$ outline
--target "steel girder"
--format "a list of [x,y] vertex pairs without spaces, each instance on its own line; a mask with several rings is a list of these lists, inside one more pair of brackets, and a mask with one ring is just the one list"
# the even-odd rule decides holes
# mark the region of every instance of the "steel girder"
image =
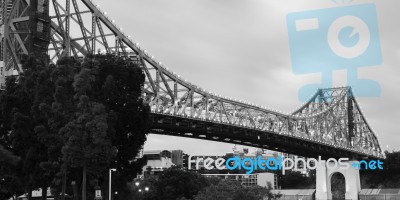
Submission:
[[[185,80],[165,67],[152,56],[118,28],[113,21],[90,0],[51,0],[50,5],[51,25],[51,34],[49,50],[50,60],[54,63],[63,56],[71,55],[77,58],[90,54],[101,53],[110,53],[120,56],[137,63],[141,66],[146,76],[145,85],[143,89],[143,97],[151,107],[154,133],[175,134],[185,137],[192,131],[192,136],[197,138],[204,130],[205,138],[212,140],[213,136],[208,134],[207,130],[199,129],[200,125],[187,127],[182,130],[182,126],[196,122],[203,122],[208,129],[215,127],[223,127],[228,130],[249,130],[245,133],[255,133],[251,136],[247,134],[248,138],[269,135],[271,139],[278,138],[284,141],[294,141],[301,142],[304,147],[299,149],[306,151],[308,146],[317,146],[321,148],[328,148],[333,151],[342,151],[354,157],[367,157],[380,158],[384,157],[377,138],[365,119],[349,87],[326,89],[319,90],[307,103],[291,114],[287,114],[233,99],[226,98],[207,91]],[[224,136],[232,143],[244,143],[246,139],[238,132],[230,137]],[[264,140],[248,142],[250,146],[262,146],[268,142]],[[273,149],[278,146],[281,150],[286,148],[272,142],[268,148]],[[172,119],[173,123],[163,124]],[[219,131],[210,131],[216,134]],[[303,151],[299,151],[300,156]]]
[[355,159],[363,159],[376,158],[375,156],[365,153],[356,152],[345,148],[337,147],[319,142],[314,142],[298,137],[293,137],[289,135],[275,133],[271,131],[259,130],[247,127],[239,126],[234,126],[230,124],[222,123],[217,123],[212,121],[197,119],[192,119],[180,116],[153,113],[150,116],[152,124],[152,133],[155,134],[169,135],[174,136],[200,139],[214,141],[257,147],[291,154],[317,158],[320,156],[324,159],[345,157]]
[[[313,157],[318,155],[325,156],[349,156],[353,158],[361,158],[365,157],[382,158],[383,154],[376,136],[368,124],[349,86],[340,88],[320,89],[308,102],[291,114],[278,114],[274,112],[249,105],[237,105],[233,102],[220,101],[208,107],[208,112],[213,113],[209,115],[195,115],[200,112],[206,112],[205,106],[206,102],[196,101],[188,106],[180,106],[174,114],[168,106],[162,106],[166,100],[160,100],[152,104],[152,112],[158,115],[152,119],[157,134],[163,134],[206,139],[266,148],[279,151],[310,156],[310,149],[314,151]],[[278,141],[286,141],[283,147]],[[192,116],[190,110],[194,107],[194,111]],[[279,138],[277,140],[273,135]]]
[[12,70],[18,70],[22,72],[21,65],[21,55],[28,55],[28,49],[25,42],[29,39],[29,34],[30,29],[29,24],[29,1],[23,0],[4,0],[2,7],[3,23],[2,27],[4,34],[2,44],[2,59],[5,71]]
[[18,75],[18,74],[23,72],[22,65],[23,60],[29,55],[44,59],[46,59],[46,55],[48,50],[49,37],[50,33],[49,24],[50,21],[48,5],[48,0],[2,0],[1,35],[2,39],[1,46],[1,59],[2,63],[1,76],[1,86],[3,86],[4,76]]
[[383,156],[378,139],[374,132],[368,123],[359,106],[350,87],[341,87],[343,88],[320,89],[318,91],[308,102],[292,113],[291,116],[297,121],[306,125],[305,130],[316,140],[321,141],[340,146],[346,146],[351,149],[356,151],[381,157]]

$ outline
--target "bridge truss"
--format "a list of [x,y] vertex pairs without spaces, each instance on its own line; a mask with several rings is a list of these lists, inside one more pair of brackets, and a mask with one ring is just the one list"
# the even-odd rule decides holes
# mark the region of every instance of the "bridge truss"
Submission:
[[90,0],[2,0],[1,25],[2,29],[1,38],[2,60],[4,64],[2,75],[22,73],[21,63],[24,57],[45,51],[49,56],[49,62],[56,63],[62,56],[71,56],[79,58],[89,54],[103,53],[114,54],[135,62],[141,66],[146,76],[146,81],[143,90],[143,96],[151,106],[152,133],[204,139],[259,147],[311,157],[319,155],[325,157],[378,158],[383,158],[383,154],[376,136],[366,120],[354,96],[350,87],[319,89],[311,99],[297,110],[289,114],[271,110],[264,107],[216,95],[185,80],[159,62],[129,36],[124,33],[98,6]]

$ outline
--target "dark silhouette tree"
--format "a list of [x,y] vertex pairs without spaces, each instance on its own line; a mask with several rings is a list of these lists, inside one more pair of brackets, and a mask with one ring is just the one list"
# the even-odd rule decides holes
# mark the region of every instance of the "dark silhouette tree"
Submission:
[[[184,198],[188,199],[192,199],[200,190],[210,185],[211,181],[207,178],[195,172],[187,171],[181,169],[176,167],[172,167],[174,168],[167,169],[155,175],[145,177],[144,180],[140,180],[139,187],[134,184],[136,181],[132,182],[130,188],[133,199],[158,200],[174,200]],[[144,191],[145,187],[149,187],[149,191]],[[142,189],[142,193],[138,193],[138,189]]]
[[[125,190],[126,183],[132,180],[141,169],[144,164],[144,159],[134,159],[145,141],[148,128],[148,122],[149,108],[141,98],[141,94],[145,76],[139,66],[112,55],[87,56],[82,63],[72,58],[64,58],[59,61],[56,66],[47,64],[35,58],[29,58],[23,66],[24,72],[17,81],[16,77],[9,77],[6,82],[6,87],[0,96],[0,144],[10,152],[21,159],[12,170],[14,183],[27,192],[41,187],[44,200],[47,187],[52,186],[57,197],[61,190],[65,194],[68,182],[73,180],[82,187],[81,196],[84,200],[87,193],[86,187],[91,183],[105,186],[107,181],[107,172],[110,167],[117,168],[115,188],[119,190]],[[13,194],[21,193],[21,188],[6,192]]]
[[383,164],[383,169],[367,170],[364,169],[360,170],[361,182],[362,188],[400,188],[400,151],[393,151],[391,152],[385,151],[386,159],[382,160]]
[[12,153],[0,145],[0,199],[7,199],[7,197],[14,195],[16,191],[15,187],[19,187],[20,183],[14,181],[18,181],[14,178],[16,177],[15,171],[9,169],[13,169],[17,165],[20,160],[20,158],[16,156]]
[[276,175],[278,175],[278,182],[282,189],[310,189],[315,188],[316,180],[315,174],[315,170],[310,170],[307,175],[297,171],[287,171],[283,176],[280,172]]
[[271,186],[265,188],[257,185],[253,186],[243,186],[240,182],[231,180],[221,180],[218,184],[209,186],[202,190],[195,196],[194,200],[217,200],[221,199],[238,200],[244,200],[242,199],[251,200],[258,200],[266,198],[270,199],[274,199],[280,196],[271,193]]
[[[49,66],[45,64],[41,61],[30,57],[23,65],[25,72],[21,75],[17,82],[15,77],[11,77],[6,80],[6,89],[1,93],[0,100],[1,117],[0,118],[0,136],[2,144],[22,159],[14,169],[16,182],[20,182],[23,190],[29,192],[28,198],[30,198],[32,190],[40,187],[43,188],[43,199],[45,199],[46,190],[54,174],[54,171],[46,170],[42,165],[49,160],[49,149],[46,148],[47,144],[43,143],[47,140],[49,135],[40,127],[45,127],[47,123],[40,110],[40,106],[49,102],[52,97],[52,86],[48,84],[48,78],[50,73]],[[53,144],[58,142],[54,141]]]

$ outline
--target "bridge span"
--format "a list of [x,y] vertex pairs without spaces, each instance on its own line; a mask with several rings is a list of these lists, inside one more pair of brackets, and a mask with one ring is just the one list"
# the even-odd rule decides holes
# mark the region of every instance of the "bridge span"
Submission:
[[350,87],[319,89],[309,101],[291,113],[284,113],[249,103],[221,96],[206,90],[184,79],[166,67],[126,34],[91,0],[1,0],[0,26],[1,52],[0,59],[3,64],[2,71],[2,81],[4,76],[22,73],[21,62],[28,55],[40,56],[46,54],[50,56],[50,62],[55,63],[63,56],[73,56],[77,58],[90,54],[103,53],[115,54],[140,65],[146,76],[145,85],[143,89],[143,97],[151,106],[152,133],[203,139],[258,147],[310,157],[315,157],[319,155],[326,157],[348,157],[352,159],[372,159],[383,158],[383,154],[376,135],[368,123],[359,106]]

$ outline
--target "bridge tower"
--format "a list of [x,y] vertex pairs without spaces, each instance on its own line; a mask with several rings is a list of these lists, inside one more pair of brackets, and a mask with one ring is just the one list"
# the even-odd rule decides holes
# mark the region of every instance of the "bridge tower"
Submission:
[[33,56],[47,61],[48,48],[50,41],[50,25],[51,19],[49,15],[49,0],[0,0],[1,5],[0,20],[0,87],[4,86],[5,76],[17,76],[18,74],[23,72],[21,65],[28,56]]
[[359,170],[350,165],[355,161],[347,161],[349,167],[345,169],[341,169],[338,165],[334,166],[335,165],[331,162],[328,163],[329,166],[326,165],[326,161],[322,161],[321,164],[317,166],[316,171],[316,191],[315,196],[316,200],[332,200],[331,185],[331,178],[335,173],[339,173],[343,175],[345,179],[345,200],[358,200],[358,194],[361,190],[360,177]]

